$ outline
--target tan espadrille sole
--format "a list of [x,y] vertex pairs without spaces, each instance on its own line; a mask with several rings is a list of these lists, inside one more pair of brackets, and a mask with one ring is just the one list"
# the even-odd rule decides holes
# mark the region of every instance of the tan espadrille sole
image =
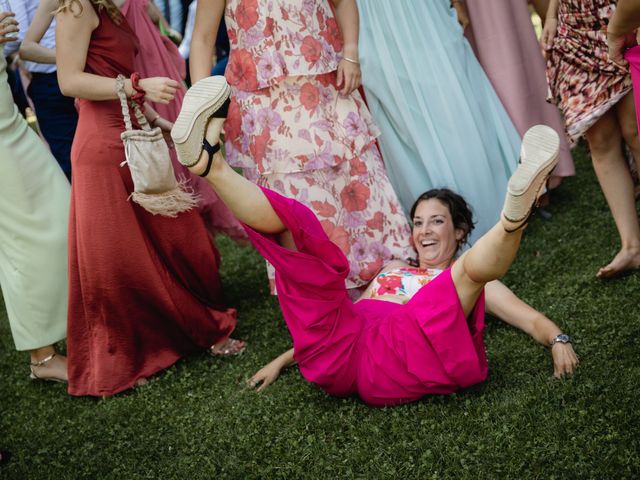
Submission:
[[522,227],[527,221],[534,205],[545,184],[547,178],[557,163],[560,142],[558,134],[551,128],[545,125],[536,125],[527,130],[523,138],[520,163],[508,182],[507,191],[501,219],[502,225],[507,232],[512,232]]
[[174,143],[179,161],[189,168],[197,163],[201,153],[205,130],[208,120],[224,103],[230,95],[230,89],[224,76],[206,77],[196,83],[186,92],[179,115],[171,131],[171,136]]

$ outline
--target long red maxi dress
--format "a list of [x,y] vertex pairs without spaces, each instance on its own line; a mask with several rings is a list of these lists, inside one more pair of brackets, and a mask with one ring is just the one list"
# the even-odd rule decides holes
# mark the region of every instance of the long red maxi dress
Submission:
[[[195,210],[170,218],[152,215],[127,199],[133,188],[129,168],[119,166],[125,157],[120,135],[124,128],[119,102],[79,100],[79,124],[72,147],[73,180],[69,232],[69,278],[70,282],[68,328],[69,393],[73,395],[112,395],[132,387],[138,379],[147,377],[171,365],[181,357],[195,351],[206,348],[230,335],[236,324],[235,310],[224,307],[218,269],[220,256],[210,241],[202,219]],[[124,18],[120,24],[113,23],[104,9],[98,13],[100,22],[92,34],[87,54],[85,71],[114,79],[118,74],[131,75],[138,41]]]

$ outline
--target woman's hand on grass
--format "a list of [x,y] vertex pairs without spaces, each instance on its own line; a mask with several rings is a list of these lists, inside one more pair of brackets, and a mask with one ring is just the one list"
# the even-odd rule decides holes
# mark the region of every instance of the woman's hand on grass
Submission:
[[554,377],[561,378],[567,374],[572,374],[576,369],[579,362],[571,343],[556,343],[551,347],[551,351],[554,367]]
[[251,388],[255,388],[258,393],[263,391],[265,389],[279,377],[281,370],[283,366],[279,359],[275,359],[257,372],[248,380],[248,384]]
[[249,387],[256,388],[256,392],[261,392],[278,378],[282,369],[292,365],[296,363],[294,356],[294,349],[291,348],[279,356],[257,372],[247,381]]

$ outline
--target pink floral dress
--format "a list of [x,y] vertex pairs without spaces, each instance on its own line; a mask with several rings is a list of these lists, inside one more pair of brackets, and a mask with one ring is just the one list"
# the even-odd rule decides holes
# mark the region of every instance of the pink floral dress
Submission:
[[233,92],[225,128],[226,154],[230,164],[243,169],[245,176],[255,182],[302,202],[316,214],[330,239],[339,246],[349,260],[351,269],[346,281],[348,288],[360,287],[370,282],[385,264],[394,259],[407,260],[415,255],[408,242],[411,230],[389,181],[375,142],[379,132],[358,92],[343,97],[336,88],[336,71],[342,48],[340,32],[328,0],[228,0],[225,17],[231,48],[226,75]]
[[558,11],[558,28],[547,63],[547,72],[552,99],[562,111],[570,139],[575,142],[605,113],[626,95],[632,87],[631,80],[627,68],[613,63],[608,59],[606,36],[606,26],[616,7],[616,0],[560,0]]

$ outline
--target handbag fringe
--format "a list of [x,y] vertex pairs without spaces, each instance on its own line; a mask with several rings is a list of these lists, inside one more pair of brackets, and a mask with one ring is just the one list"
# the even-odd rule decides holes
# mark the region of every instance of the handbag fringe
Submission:
[[180,181],[175,189],[161,193],[153,194],[138,192],[132,192],[129,198],[138,204],[153,215],[160,215],[175,218],[180,213],[189,211],[199,204],[200,196],[185,189],[185,181]]

